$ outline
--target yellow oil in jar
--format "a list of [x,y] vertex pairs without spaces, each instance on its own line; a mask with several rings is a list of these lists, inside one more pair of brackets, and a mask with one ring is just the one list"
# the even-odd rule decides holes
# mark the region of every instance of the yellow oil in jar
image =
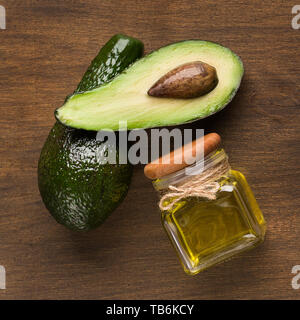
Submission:
[[222,178],[219,182],[221,187],[216,200],[206,200],[195,198],[183,199],[174,206],[172,210],[163,213],[162,217],[164,226],[173,243],[177,250],[186,272],[191,274],[195,274],[204,269],[212,265],[229,258],[234,254],[254,246],[262,241],[265,233],[265,224],[263,216],[258,206],[255,198],[244,176],[237,171],[231,170],[227,177]]

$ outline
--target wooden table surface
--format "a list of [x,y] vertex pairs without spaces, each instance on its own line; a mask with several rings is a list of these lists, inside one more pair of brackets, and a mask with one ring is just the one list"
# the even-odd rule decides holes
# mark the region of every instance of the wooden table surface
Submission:
[[[297,1],[264,0],[241,1],[221,0],[192,1],[188,0],[153,1],[65,0],[1,0],[0,5],[6,6],[7,30],[0,30],[0,262],[6,269],[7,290],[0,290],[0,299],[250,299],[300,299],[300,290],[291,289],[292,267],[300,263],[300,146],[299,142],[300,134],[300,31],[291,28],[292,8]],[[196,38],[214,41],[229,47],[242,57],[246,73],[240,89],[235,99],[226,109],[209,119],[196,122],[191,127],[220,132],[233,167],[245,173],[267,221],[268,229],[264,244],[235,258],[192,277],[185,275],[161,225],[157,204],[157,196],[150,183],[143,175],[143,166],[136,166],[128,197],[100,228],[88,233],[74,233],[57,224],[44,207],[37,187],[37,164],[41,148],[54,122],[53,111],[77,85],[88,65],[99,49],[112,35],[119,32],[134,36],[145,42],[146,53],[174,41]]]

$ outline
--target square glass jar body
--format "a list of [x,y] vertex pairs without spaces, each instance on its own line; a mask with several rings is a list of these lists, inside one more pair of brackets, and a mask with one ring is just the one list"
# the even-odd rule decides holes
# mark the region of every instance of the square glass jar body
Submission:
[[[162,211],[162,223],[172,243],[175,248],[186,273],[193,275],[211,266],[226,260],[239,253],[256,246],[263,241],[265,233],[265,220],[259,208],[256,200],[243,174],[234,170],[230,170],[218,181],[220,186],[215,200],[206,200],[202,198],[190,197],[192,198],[184,198],[176,203],[170,210]],[[220,152],[225,156],[224,150]]]

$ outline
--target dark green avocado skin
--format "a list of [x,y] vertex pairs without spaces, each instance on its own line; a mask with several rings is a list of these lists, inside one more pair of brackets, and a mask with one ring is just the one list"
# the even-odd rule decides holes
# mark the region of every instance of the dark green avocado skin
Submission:
[[103,46],[98,54],[91,63],[74,93],[78,93],[88,91],[108,82],[121,73],[135,61],[140,58],[143,54],[144,47],[142,42],[140,40],[120,34],[114,36]]
[[111,146],[107,143],[101,143],[95,140],[96,132],[77,130],[66,128],[57,122],[52,129],[45,144],[40,157],[38,175],[39,187],[42,198],[47,208],[56,220],[67,227],[74,230],[88,230],[99,226],[107,217],[119,204],[123,200],[127,193],[132,175],[132,165],[117,164],[115,165],[105,164],[101,164],[101,158],[99,159],[98,155],[107,151]]
[[[103,159],[100,155],[115,147],[107,142],[102,143],[96,140],[96,132],[67,128],[57,121],[50,132],[41,152],[38,167],[38,183],[41,196],[46,207],[57,221],[70,229],[80,231],[89,230],[98,227],[122,201],[126,196],[132,176],[132,166],[128,164],[118,164],[118,156],[116,164],[103,164]],[[115,35],[105,45],[92,62],[75,91],[75,93],[91,90],[109,81],[126,69],[129,65],[142,56],[143,52],[143,43],[136,39],[122,35]]]

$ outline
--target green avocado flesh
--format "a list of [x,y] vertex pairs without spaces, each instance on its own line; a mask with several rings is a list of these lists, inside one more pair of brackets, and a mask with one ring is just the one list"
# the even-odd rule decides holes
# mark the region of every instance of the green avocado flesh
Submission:
[[[204,118],[222,109],[231,101],[239,87],[243,74],[243,65],[239,57],[229,49],[215,43],[197,40],[190,40],[171,44],[153,52],[136,62],[120,75],[107,84],[87,92],[73,95],[62,107],[56,110],[56,118],[63,124],[71,127],[89,130],[119,130],[119,121],[127,121],[127,128],[132,129],[176,125]],[[190,99],[159,98],[148,96],[147,92],[155,82],[168,72],[178,66],[193,61],[202,61],[216,68],[219,82],[215,89],[201,97]]]
[[[38,168],[38,180],[40,193],[46,207],[57,221],[72,230],[89,230],[99,226],[122,201],[127,193],[131,179],[133,169],[131,164],[118,164],[118,147],[107,142],[96,141],[96,132],[75,129],[66,127],[56,121],[41,151]],[[141,57],[143,50],[142,42],[133,38],[121,35],[115,35],[105,45],[93,61],[76,89],[75,93],[93,89],[109,81],[118,75],[137,59]],[[114,148],[116,148],[117,159],[116,164],[105,163],[106,155]]]

